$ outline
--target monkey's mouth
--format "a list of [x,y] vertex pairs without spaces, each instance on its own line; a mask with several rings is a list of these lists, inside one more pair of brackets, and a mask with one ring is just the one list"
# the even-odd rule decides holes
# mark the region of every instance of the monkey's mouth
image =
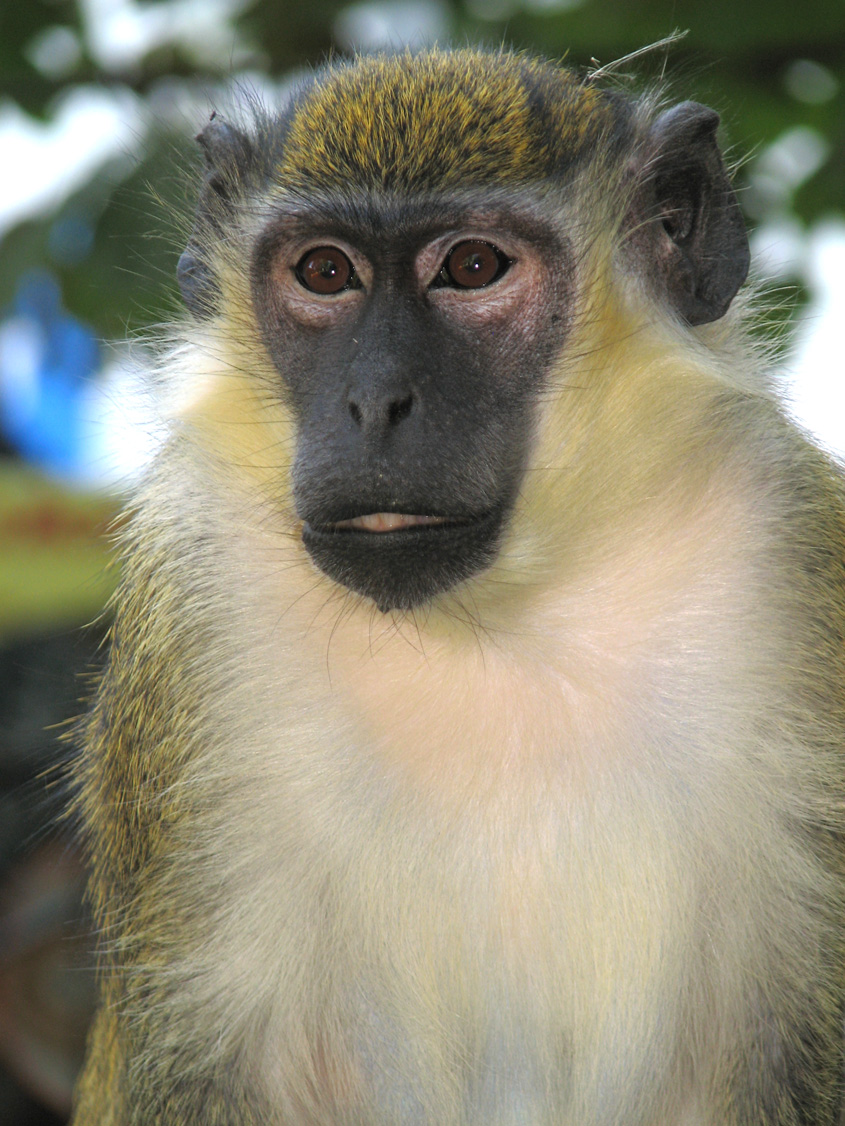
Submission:
[[443,516],[386,512],[378,512],[363,515],[325,525],[322,530],[332,532],[349,530],[373,533],[383,533],[417,527],[451,525],[463,523],[467,521]]
[[331,521],[303,522],[302,542],[314,562],[327,576],[349,589],[372,599],[381,611],[394,609],[407,610],[422,605],[490,564],[496,553],[503,512],[499,508],[474,515],[454,515],[375,511]]

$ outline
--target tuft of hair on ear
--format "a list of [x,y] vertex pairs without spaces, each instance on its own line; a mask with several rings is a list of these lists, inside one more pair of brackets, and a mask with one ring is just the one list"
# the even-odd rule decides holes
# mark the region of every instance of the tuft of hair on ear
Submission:
[[239,105],[237,111],[213,110],[208,121],[195,138],[202,157],[203,167],[193,223],[177,267],[177,278],[184,302],[191,313],[200,320],[213,316],[219,308],[220,286],[215,263],[215,250],[225,247],[243,215],[243,211],[269,181],[281,155],[290,110],[272,115],[254,92],[242,89],[237,92]]

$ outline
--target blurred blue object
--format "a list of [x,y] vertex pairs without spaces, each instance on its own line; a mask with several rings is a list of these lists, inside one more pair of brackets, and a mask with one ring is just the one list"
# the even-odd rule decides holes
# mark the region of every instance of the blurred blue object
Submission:
[[52,259],[61,265],[73,266],[89,256],[94,244],[94,228],[90,220],[81,212],[71,212],[56,220],[49,229],[48,246]]
[[86,459],[82,406],[91,379],[100,369],[100,355],[97,340],[91,329],[63,309],[59,284],[53,276],[45,272],[32,272],[21,280],[11,309],[0,323],[0,425],[7,439],[27,459],[49,471],[65,476],[77,476]]

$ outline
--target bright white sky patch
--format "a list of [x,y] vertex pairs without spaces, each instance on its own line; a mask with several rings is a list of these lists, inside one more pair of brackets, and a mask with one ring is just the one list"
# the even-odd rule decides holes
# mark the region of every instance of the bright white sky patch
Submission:
[[85,40],[94,59],[106,71],[119,72],[136,64],[150,52],[167,44],[177,45],[200,66],[235,66],[243,64],[248,53],[233,25],[233,17],[249,6],[252,0],[168,0],[156,3],[138,3],[134,0],[79,0]]
[[93,86],[72,87],[57,104],[51,121],[43,122],[31,117],[10,101],[0,102],[0,150],[3,154],[4,173],[0,180],[0,238],[16,224],[56,208],[69,196],[89,181],[94,173],[109,159],[129,155],[136,150],[145,133],[141,101],[126,88],[106,89]]
[[788,393],[792,414],[831,451],[845,458],[845,349],[842,342],[843,320],[845,313],[845,220],[833,218],[812,228],[806,243],[806,276],[813,295],[810,303],[803,313],[796,335],[793,357],[787,365]]

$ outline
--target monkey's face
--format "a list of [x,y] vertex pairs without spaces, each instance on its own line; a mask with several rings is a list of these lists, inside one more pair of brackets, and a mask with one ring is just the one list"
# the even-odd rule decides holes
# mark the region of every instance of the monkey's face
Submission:
[[470,206],[446,197],[406,202],[373,196],[350,207],[341,196],[312,208],[280,206],[259,239],[253,266],[253,292],[262,330],[298,425],[292,489],[305,546],[315,563],[332,579],[373,599],[380,608],[413,608],[490,564],[522,478],[537,394],[566,334],[573,281],[572,253],[565,240],[528,205],[481,205],[477,194]]
[[[491,564],[521,484],[541,392],[569,346],[567,334],[588,305],[590,285],[603,289],[613,269],[653,302],[651,314],[699,326],[722,316],[745,276],[749,257],[742,219],[716,144],[717,114],[686,102],[650,120],[622,98],[568,72],[515,54],[435,50],[338,62],[315,76],[276,118],[257,116],[250,132],[214,118],[199,136],[207,164],[194,228],[178,271],[187,306],[199,318],[215,317],[227,304],[258,327],[274,367],[272,394],[283,400],[295,424],[296,444],[290,485],[307,552],[328,576],[386,609],[418,607]],[[220,282],[227,274],[238,279],[236,295]]]

